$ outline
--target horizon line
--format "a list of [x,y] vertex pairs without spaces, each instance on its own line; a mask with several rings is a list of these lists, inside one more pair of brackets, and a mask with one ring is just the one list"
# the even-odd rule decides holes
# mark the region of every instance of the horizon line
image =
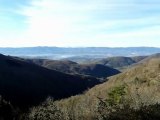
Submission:
[[78,46],[74,47],[70,46],[26,46],[18,47],[20,46],[16,47],[10,47],[12,46],[5,47],[1,47],[0,45],[0,48],[39,48],[37,47],[42,48],[46,48],[44,47],[53,48],[160,48],[160,47],[156,47],[155,45],[155,47],[151,46],[123,46],[119,47],[117,46],[113,47],[105,46]]

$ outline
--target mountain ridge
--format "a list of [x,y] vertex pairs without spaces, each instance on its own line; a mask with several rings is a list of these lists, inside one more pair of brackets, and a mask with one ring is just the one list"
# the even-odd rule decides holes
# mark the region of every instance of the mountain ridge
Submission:
[[66,73],[73,74],[89,75],[95,77],[101,78],[105,78],[113,75],[118,74],[121,72],[113,68],[99,64],[78,64],[78,63],[67,60],[55,60],[39,59],[23,59],[29,62],[31,62],[47,68],[50,69],[55,70]]
[[60,59],[72,57],[76,56],[77,57],[83,56],[89,58],[103,58],[115,56],[128,56],[126,57],[133,56],[150,55],[155,53],[159,53],[160,52],[160,48],[148,47],[122,47],[118,48],[100,47],[81,47],[77,48],[57,47],[23,47],[21,48],[0,48],[0,53],[7,55],[17,56],[34,57],[47,57],[51,59]]
[[97,79],[93,77],[85,76],[71,75],[59,72],[54,70],[50,70],[46,68],[44,68],[35,64],[31,63],[21,60],[19,60],[13,57],[9,56],[0,55],[0,67],[1,65],[0,74],[0,94],[5,99],[13,104],[20,106],[27,106],[37,104],[43,101],[49,96],[53,97],[55,99],[59,99],[82,93],[84,91],[92,87],[97,84],[101,84],[100,80]]

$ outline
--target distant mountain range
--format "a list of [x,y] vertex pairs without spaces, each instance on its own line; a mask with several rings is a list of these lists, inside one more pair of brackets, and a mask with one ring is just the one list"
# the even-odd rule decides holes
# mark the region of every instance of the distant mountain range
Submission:
[[46,58],[53,59],[75,58],[83,58],[81,57],[88,59],[103,58],[117,56],[139,56],[144,55],[142,56],[149,55],[157,53],[160,53],[160,48],[148,47],[135,47],[117,48],[99,47],[85,47],[73,48],[55,47],[25,47],[23,48],[0,48],[0,53],[7,55],[17,56],[30,57]]

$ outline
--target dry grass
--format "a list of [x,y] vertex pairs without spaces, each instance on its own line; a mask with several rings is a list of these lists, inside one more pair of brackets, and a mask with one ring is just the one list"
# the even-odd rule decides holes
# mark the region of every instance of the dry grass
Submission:
[[68,99],[64,99],[59,101],[54,102],[59,109],[61,109],[62,112],[65,117],[62,119],[67,120],[96,120],[98,115],[99,104],[100,100],[104,101],[109,98],[108,93],[112,91],[115,87],[123,85],[125,86],[126,93],[124,97],[126,99],[122,102],[125,104],[127,103],[130,107],[132,107],[136,109],[143,107],[141,106],[149,105],[153,105],[160,102],[160,59],[152,59],[152,60],[145,62],[135,66],[121,74],[109,78],[109,81],[105,82],[104,84],[98,85],[91,89],[87,92],[82,95],[75,96]]

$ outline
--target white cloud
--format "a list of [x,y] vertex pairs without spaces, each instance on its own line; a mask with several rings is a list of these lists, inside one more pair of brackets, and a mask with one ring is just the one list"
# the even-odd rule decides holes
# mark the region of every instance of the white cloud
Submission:
[[[22,15],[26,18],[25,20],[26,28],[21,31],[21,34],[13,35],[2,38],[1,36],[0,41],[1,45],[6,46],[6,45],[11,46],[73,46],[131,46],[144,46],[151,45],[158,46],[152,43],[157,41],[160,37],[159,33],[160,31],[160,27],[157,25],[160,25],[159,18],[160,20],[159,7],[159,3],[155,4],[156,0],[153,0],[152,5],[148,0],[146,1],[143,0],[139,3],[138,0],[97,0],[73,0],[29,0],[30,2],[29,6],[22,6],[21,10],[15,11],[19,14]],[[12,39],[14,39],[12,43],[7,42]],[[1,41],[3,39],[3,44]],[[153,40],[153,42],[150,41]]]

